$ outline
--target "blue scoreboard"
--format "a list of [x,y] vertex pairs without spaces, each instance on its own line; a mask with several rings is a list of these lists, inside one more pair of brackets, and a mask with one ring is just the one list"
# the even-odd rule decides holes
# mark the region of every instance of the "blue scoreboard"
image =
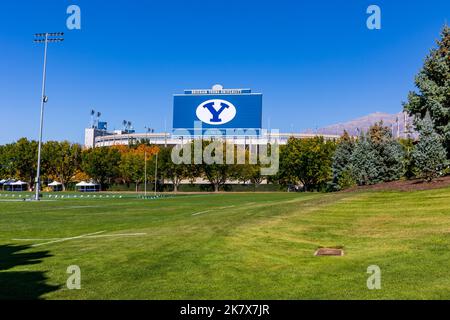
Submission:
[[185,90],[183,94],[178,94],[174,95],[173,111],[173,129],[193,130],[195,121],[201,121],[202,129],[261,129],[262,125],[262,94],[258,93],[252,93],[250,89],[223,89],[221,85],[216,85],[211,89],[189,90]]

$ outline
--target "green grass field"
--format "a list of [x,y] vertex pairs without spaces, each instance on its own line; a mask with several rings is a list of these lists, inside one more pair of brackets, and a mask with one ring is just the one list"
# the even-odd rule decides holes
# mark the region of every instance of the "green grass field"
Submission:
[[[323,194],[317,193],[264,193],[184,195],[164,199],[148,200],[132,198],[61,199],[56,201],[21,202],[0,196],[0,298],[83,299],[450,299],[450,188],[427,191],[407,192],[366,192]],[[369,265],[378,265],[382,272],[382,290],[367,290],[366,282],[369,275],[366,271]],[[66,288],[67,268],[70,264],[81,267],[81,290],[70,290]],[[328,247],[343,246],[346,254],[341,257],[314,257],[314,251],[320,246]]]

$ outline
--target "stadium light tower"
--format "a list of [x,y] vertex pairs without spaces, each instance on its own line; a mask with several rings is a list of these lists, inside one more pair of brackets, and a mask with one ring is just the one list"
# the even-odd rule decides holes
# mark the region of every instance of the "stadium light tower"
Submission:
[[[144,186],[144,197],[148,196],[147,195],[147,150],[145,147],[144,152],[144,179],[145,177]],[[146,143],[149,143],[148,137],[148,133],[153,131],[154,130],[146,126],[143,127],[146,129]]]
[[41,152],[42,138],[43,126],[44,108],[44,104],[48,101],[48,97],[45,94],[46,75],[47,53],[48,43],[53,42],[62,42],[64,39],[61,37],[65,34],[62,32],[58,32],[54,33],[39,33],[35,34],[34,43],[44,43],[44,62],[43,66],[42,89],[41,100],[40,119],[39,140],[38,149],[37,172],[35,183],[35,200],[39,200],[40,186],[40,172]]
[[158,151],[156,154],[155,170],[155,187],[154,194],[156,197],[157,193],[157,177],[158,161]]

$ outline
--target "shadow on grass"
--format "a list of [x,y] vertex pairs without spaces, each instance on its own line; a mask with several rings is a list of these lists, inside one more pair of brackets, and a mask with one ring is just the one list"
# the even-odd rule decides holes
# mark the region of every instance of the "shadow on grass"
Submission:
[[38,264],[44,259],[52,256],[49,251],[29,252],[21,252],[30,248],[28,245],[0,245],[0,299],[4,300],[23,299],[39,299],[42,295],[59,289],[59,286],[50,285],[46,283],[47,278],[43,272],[39,271],[7,271],[15,266],[22,266]]

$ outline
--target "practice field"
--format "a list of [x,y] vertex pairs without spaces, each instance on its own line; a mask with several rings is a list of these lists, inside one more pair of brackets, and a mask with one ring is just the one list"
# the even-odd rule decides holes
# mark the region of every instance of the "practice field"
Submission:
[[[41,202],[19,201],[0,196],[0,298],[83,299],[414,299],[450,299],[450,188],[426,191],[406,192],[366,192],[323,194],[315,193],[224,194],[184,195],[168,198],[149,200],[132,198],[50,199]],[[75,264],[81,268],[81,290],[70,290],[66,287],[67,267]],[[367,268],[370,264],[381,267],[381,290],[367,289]],[[346,255],[338,257],[316,257],[313,252],[319,247],[343,247]]]

